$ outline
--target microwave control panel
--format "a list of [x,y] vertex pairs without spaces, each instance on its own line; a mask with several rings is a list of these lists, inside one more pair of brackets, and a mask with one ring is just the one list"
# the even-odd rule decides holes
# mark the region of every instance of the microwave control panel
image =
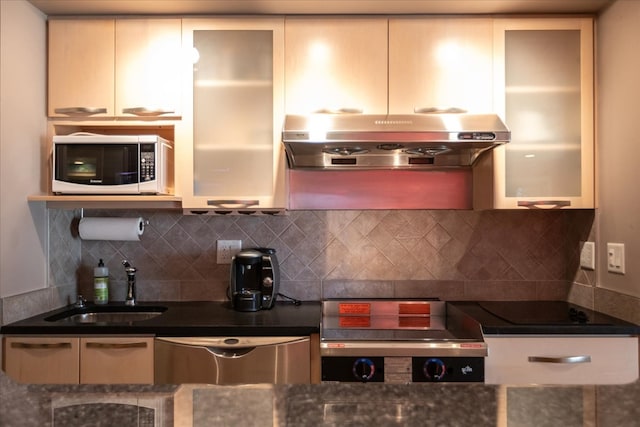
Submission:
[[151,181],[155,180],[155,163],[156,153],[155,155],[156,144],[150,144],[144,143],[140,145],[140,182],[144,182]]

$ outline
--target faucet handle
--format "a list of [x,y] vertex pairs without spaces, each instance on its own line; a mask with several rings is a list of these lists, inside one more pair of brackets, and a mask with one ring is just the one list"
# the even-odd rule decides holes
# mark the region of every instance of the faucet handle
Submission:
[[125,259],[122,261],[122,265],[124,266],[126,274],[134,274],[137,270],[135,267],[131,266],[132,265],[128,262],[129,261]]
[[75,307],[79,307],[80,308],[85,307],[87,300],[80,294],[78,294],[76,303],[74,305]]

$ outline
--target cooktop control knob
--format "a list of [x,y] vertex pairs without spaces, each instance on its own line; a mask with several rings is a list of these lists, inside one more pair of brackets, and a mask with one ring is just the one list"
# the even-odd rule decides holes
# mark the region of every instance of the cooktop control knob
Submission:
[[439,359],[435,358],[429,358],[424,364],[423,371],[426,377],[427,378],[433,381],[439,381],[443,378],[446,373],[446,367],[443,361]]
[[358,358],[354,363],[352,369],[353,374],[355,378],[359,380],[364,382],[368,381],[372,379],[375,373],[375,365],[370,359],[366,358]]

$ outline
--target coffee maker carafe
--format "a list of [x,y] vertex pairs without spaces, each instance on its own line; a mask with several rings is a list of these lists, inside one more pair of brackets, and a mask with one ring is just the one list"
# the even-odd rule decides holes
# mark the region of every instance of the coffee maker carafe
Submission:
[[280,279],[278,262],[275,249],[269,248],[257,248],[239,251],[232,259],[231,264],[229,296],[234,309],[240,311],[255,311],[272,308],[278,294],[278,288]]

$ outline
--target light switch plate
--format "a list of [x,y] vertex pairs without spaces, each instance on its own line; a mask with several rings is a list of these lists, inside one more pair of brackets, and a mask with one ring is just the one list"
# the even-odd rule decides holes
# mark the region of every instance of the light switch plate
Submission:
[[595,242],[582,242],[580,257],[580,266],[584,269],[595,270]]
[[217,264],[230,264],[233,256],[241,250],[242,240],[217,240]]
[[621,274],[625,274],[625,249],[623,243],[607,243],[607,263],[608,271],[614,273]]

